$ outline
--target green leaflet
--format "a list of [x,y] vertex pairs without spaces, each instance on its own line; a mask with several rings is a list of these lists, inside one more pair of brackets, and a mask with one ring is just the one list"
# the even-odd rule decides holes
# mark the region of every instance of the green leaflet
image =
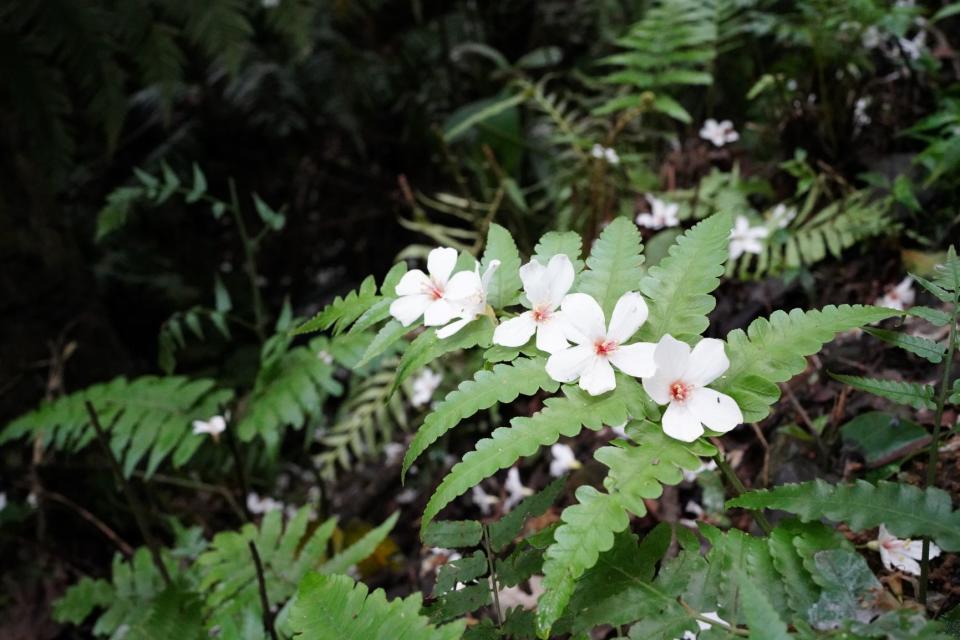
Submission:
[[929,339],[898,332],[880,329],[866,328],[866,332],[875,337],[914,354],[924,358],[934,364],[941,362],[946,352],[946,346]]
[[431,546],[446,548],[453,548],[472,547],[478,545],[482,536],[482,528],[479,522],[471,520],[463,521],[435,521],[424,527],[422,534],[424,544]]
[[592,295],[600,305],[609,321],[615,304],[624,293],[638,290],[643,271],[642,243],[638,229],[629,218],[620,217],[611,221],[594,244],[591,254],[587,261],[588,270],[581,273],[580,292]]
[[775,528],[767,540],[769,552],[773,565],[782,578],[782,583],[788,607],[795,613],[803,615],[819,598],[820,590],[804,566],[804,561],[795,545],[795,539],[805,525],[795,521],[782,523]]
[[355,368],[363,368],[373,360],[381,355],[402,338],[411,329],[403,326],[398,320],[391,320],[382,326],[365,350]]
[[788,380],[806,367],[805,357],[816,353],[837,333],[899,315],[897,311],[877,307],[857,305],[830,306],[805,312],[797,309],[788,312],[776,311],[767,319],[758,319],[752,322],[746,332],[738,329],[728,333],[726,351],[731,364],[725,375],[713,386],[720,391],[734,397],[744,414],[745,422],[759,421],[769,414],[769,406],[779,398],[780,392],[777,384]]
[[356,331],[368,328],[388,315],[389,303],[394,299],[394,288],[407,269],[406,264],[401,262],[393,266],[384,278],[379,296],[374,276],[369,276],[363,281],[358,289],[350,292],[342,297],[338,296],[329,304],[312,318],[293,330],[294,335],[327,330],[332,327],[335,335],[341,333],[356,321],[362,325]]
[[744,572],[735,570],[732,574],[733,578],[739,585],[742,598],[742,605],[747,623],[750,629],[750,638],[754,640],[787,640],[791,637],[784,622],[780,617],[774,605],[768,597],[769,594],[761,590],[752,579],[748,578]]
[[594,397],[573,386],[563,387],[564,396],[547,399],[543,410],[531,417],[518,417],[511,420],[510,427],[497,428],[490,437],[478,441],[474,450],[466,454],[461,462],[455,465],[437,488],[426,506],[421,527],[425,528],[445,506],[484,479],[503,469],[510,467],[520,458],[534,455],[540,447],[555,443],[561,435],[569,437],[576,435],[583,426],[596,430],[605,425],[620,424],[627,419],[628,408],[640,392],[640,387],[632,378],[618,376],[616,389],[601,396]]
[[565,477],[561,476],[553,481],[541,491],[525,498],[512,510],[498,521],[491,523],[489,527],[490,545],[493,550],[498,552],[505,548],[520,532],[524,523],[528,518],[541,515],[553,504],[563,489]]
[[403,461],[402,473],[403,477],[412,463],[435,441],[466,418],[497,403],[505,404],[513,401],[520,395],[531,395],[542,389],[555,393],[560,384],[550,378],[545,369],[545,361],[541,358],[520,358],[512,363],[495,365],[492,370],[479,370],[472,380],[464,381],[431,411],[411,442]]
[[494,223],[489,226],[485,249],[480,266],[480,274],[484,273],[492,260],[499,260],[500,264],[498,268],[492,275],[488,288],[488,303],[495,309],[500,309],[513,303],[521,287],[519,272],[521,261],[517,248],[512,237],[508,231],[501,226]]
[[434,360],[446,354],[459,349],[467,349],[478,345],[484,347],[489,346],[493,333],[493,328],[489,318],[483,316],[470,323],[455,334],[445,339],[441,339],[436,336],[436,330],[431,328],[418,335],[410,344],[404,353],[398,366],[391,392],[395,392],[398,387],[411,375]]
[[855,531],[884,524],[896,536],[903,538],[929,536],[945,551],[960,551],[960,511],[954,511],[949,494],[937,488],[920,489],[912,485],[882,481],[875,485],[862,481],[849,485],[832,485],[822,480],[816,480],[811,482],[783,485],[770,490],[750,492],[727,502],[727,507],[741,507],[753,509],[771,508],[795,513],[806,522],[823,518],[845,522]]
[[564,232],[552,231],[543,235],[535,248],[534,257],[545,266],[551,257],[558,254],[564,254],[568,256],[573,264],[575,273],[579,274],[583,270],[584,263],[580,258],[582,250],[582,239],[578,233],[570,231]]
[[916,409],[934,409],[936,405],[934,399],[934,388],[929,385],[910,382],[836,374],[830,373],[831,377],[858,390],[873,394]]
[[649,301],[650,316],[638,334],[641,340],[655,342],[667,332],[680,340],[688,340],[703,333],[709,325],[708,316],[715,306],[715,300],[710,293],[716,289],[724,272],[724,264],[729,256],[728,239],[732,223],[729,214],[717,214],[700,222],[680,236],[670,248],[668,256],[652,267],[640,283],[639,288]]
[[357,583],[347,576],[327,576],[314,573],[304,577],[289,618],[291,628],[297,635],[306,638],[338,638],[344,640],[393,640],[401,638],[423,640],[456,640],[462,636],[466,623],[462,620],[440,627],[434,627],[420,612],[423,597],[418,593],[403,599],[387,600],[382,589],[369,593],[364,583]]

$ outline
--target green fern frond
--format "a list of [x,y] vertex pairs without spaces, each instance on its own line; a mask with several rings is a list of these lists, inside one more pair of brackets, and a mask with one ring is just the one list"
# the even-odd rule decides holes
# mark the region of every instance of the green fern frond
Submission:
[[572,232],[561,232],[553,231],[545,234],[536,245],[533,256],[540,262],[545,265],[553,255],[563,254],[569,257],[574,267],[575,274],[579,274],[585,266],[581,258],[582,246],[582,240],[579,234]]
[[480,268],[481,273],[485,272],[489,264],[494,260],[499,260],[500,264],[498,269],[493,273],[488,288],[488,303],[495,309],[500,309],[515,303],[521,284],[519,276],[519,271],[521,264],[520,257],[515,243],[510,233],[501,226],[494,223],[489,228]]
[[923,358],[934,364],[940,363],[946,353],[946,346],[931,339],[899,332],[873,328],[865,328],[864,330],[871,335],[886,342]]
[[642,266],[643,262],[641,237],[635,224],[627,218],[619,217],[610,222],[595,243],[587,260],[588,269],[581,274],[580,283],[580,292],[591,295],[600,305],[609,320],[616,303],[623,294],[629,291],[637,291],[643,274]]
[[[357,290],[350,292],[343,297],[338,296],[314,317],[299,326],[292,332],[296,335],[326,330],[333,327],[333,334],[339,334],[372,308],[374,304],[381,301],[382,297],[377,295],[377,285],[374,276],[368,276],[361,284]],[[401,269],[405,270],[405,264],[400,263]]]
[[444,339],[437,338],[435,329],[428,329],[416,337],[405,350],[397,368],[392,390],[397,389],[408,377],[442,356],[457,350],[466,349],[478,346],[486,348],[491,344],[493,333],[493,326],[488,317],[483,316],[470,323],[455,334]]
[[246,3],[242,0],[210,0],[200,3],[179,0],[172,6],[177,10],[184,22],[185,32],[192,42],[203,50],[209,58],[222,61],[227,70],[232,74],[237,72],[246,54],[253,29],[246,14]]
[[456,640],[462,637],[466,623],[463,619],[440,627],[433,626],[426,617],[420,615],[422,600],[419,592],[404,599],[387,600],[383,590],[379,589],[370,594],[364,584],[355,582],[347,576],[329,576],[310,574],[303,580],[290,615],[290,625],[295,634],[308,638],[342,638],[346,640],[393,640],[399,638],[431,640]]
[[917,409],[935,409],[934,388],[929,385],[911,382],[836,374],[830,373],[831,377],[858,390],[878,396]]

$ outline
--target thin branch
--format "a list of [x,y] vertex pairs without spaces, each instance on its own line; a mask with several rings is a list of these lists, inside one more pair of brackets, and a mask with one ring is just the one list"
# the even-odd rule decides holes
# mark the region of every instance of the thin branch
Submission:
[[279,640],[273,622],[273,615],[270,609],[262,563],[256,547],[253,541],[248,541],[248,546],[254,562],[256,573],[262,610],[262,616],[264,629],[268,636],[273,640]]
[[494,608],[498,623],[498,627],[502,627],[504,621],[501,607],[499,599],[499,590],[495,567],[494,557],[489,538],[489,529],[488,525],[482,524],[483,538],[483,542],[487,558],[490,577],[490,585],[493,597]]
[[[718,467],[729,482],[737,497],[748,491],[724,457],[722,452],[718,452],[714,457]],[[772,532],[772,527],[761,510],[749,510],[758,526],[768,535]]]
[[43,497],[62,504],[90,523],[100,531],[106,537],[114,543],[125,556],[130,557],[135,553],[133,547],[126,542],[110,527],[91,512],[59,493],[43,489],[42,491]]

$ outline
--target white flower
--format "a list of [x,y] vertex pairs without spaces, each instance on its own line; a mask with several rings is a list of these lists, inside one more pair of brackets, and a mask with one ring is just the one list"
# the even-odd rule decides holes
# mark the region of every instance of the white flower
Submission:
[[334,360],[333,356],[327,351],[322,349],[317,352],[317,356],[320,360],[326,364],[331,365],[333,364]]
[[220,415],[216,415],[206,421],[198,420],[193,420],[192,425],[194,434],[208,434],[216,438],[226,429],[226,419]]
[[526,497],[533,495],[533,490],[523,485],[519,474],[519,470],[515,467],[511,467],[508,472],[506,481],[504,487],[507,492],[507,496],[504,502],[504,510],[509,511]]
[[392,466],[401,461],[405,452],[406,448],[403,444],[395,442],[389,442],[384,447],[384,452],[386,459],[386,464]]
[[282,509],[284,504],[266,496],[262,498],[255,492],[251,492],[247,497],[246,502],[248,511],[253,514],[261,514],[276,510]]
[[[711,612],[704,612],[701,614],[703,617],[725,625],[728,623],[718,616],[718,612],[713,611]],[[685,631],[679,640],[696,640],[699,634],[699,632],[695,633],[690,631]],[[711,629],[713,625],[697,619],[697,623],[700,632],[705,631]]]
[[458,306],[451,301],[447,294],[447,288],[457,261],[457,250],[450,248],[437,248],[430,251],[427,260],[428,275],[416,268],[405,273],[394,289],[398,298],[391,303],[390,314],[404,326],[408,326],[422,315],[426,326],[440,326],[452,320],[458,313]]
[[709,462],[701,462],[700,466],[695,470],[683,470],[683,477],[685,482],[693,482],[702,473],[716,470],[717,466],[716,461],[711,459]]
[[[920,576],[920,566],[918,562],[922,557],[922,541],[909,539],[899,539],[890,534],[884,525],[880,525],[877,541],[867,544],[872,548],[879,550],[882,562],[885,568],[891,571],[895,568],[907,573]],[[929,558],[935,558],[941,554],[941,549],[931,542],[929,552]]]
[[565,254],[558,254],[551,257],[546,266],[534,259],[521,267],[519,273],[526,296],[532,308],[518,316],[505,321],[496,328],[493,337],[493,343],[516,348],[525,344],[535,332],[537,349],[551,354],[569,347],[565,337],[559,307],[573,283],[575,276],[573,264]]
[[626,430],[625,430],[628,422],[626,421],[621,424],[612,426],[609,427],[613,433],[617,436],[621,438],[627,438]]
[[706,386],[721,376],[729,368],[729,360],[725,354],[723,341],[705,337],[693,348],[667,334],[663,336],[654,350],[655,374],[643,377],[642,384],[648,395],[659,404],[669,404],[662,418],[663,431],[669,436],[687,442],[692,442],[704,433],[704,426],[718,432],[727,432],[743,422],[742,412],[736,402],[730,397]]
[[679,225],[678,212],[679,208],[678,204],[659,199],[649,194],[645,196],[651,207],[651,212],[638,214],[635,220],[638,225],[646,228],[655,229],[661,229],[667,227],[673,227]]
[[586,293],[574,293],[566,296],[560,308],[564,315],[566,337],[576,345],[551,355],[546,364],[547,373],[556,381],[567,383],[579,379],[579,386],[590,395],[599,395],[615,388],[616,382],[612,365],[629,375],[637,377],[650,376],[654,373],[653,352],[655,345],[651,343],[624,344],[648,318],[648,308],[642,296],[635,292],[627,292],[617,301],[608,327],[605,321],[604,313],[597,301]]
[[32,508],[37,508],[39,502],[37,494],[35,492],[31,491],[28,495],[26,499],[27,504]]
[[563,475],[568,471],[577,469],[582,466],[577,459],[571,447],[560,443],[556,443],[551,446],[551,454],[552,458],[550,466],[550,472],[551,476],[556,477]]
[[437,337],[444,339],[453,335],[479,316],[487,312],[487,293],[491,279],[500,264],[500,260],[492,260],[488,265],[482,277],[479,272],[480,266],[476,265],[474,271],[464,271],[456,274],[448,281],[446,290],[449,300],[455,305],[457,310],[454,316],[456,320],[437,330]]
[[786,228],[792,220],[796,218],[797,214],[797,210],[793,207],[789,207],[783,203],[778,203],[771,211],[769,215],[769,223],[778,228]]
[[915,298],[915,292],[913,289],[913,280],[909,275],[897,285],[887,290],[885,294],[876,301],[877,306],[885,307],[902,311],[906,308],[913,305]]
[[860,98],[855,102],[854,109],[853,119],[855,130],[859,131],[862,128],[871,124],[872,120],[867,111],[873,101],[868,95]]
[[413,379],[412,384],[411,404],[415,407],[421,407],[429,403],[432,398],[434,393],[442,381],[443,377],[441,374],[435,372],[428,368],[424,368],[422,372]]
[[614,149],[598,144],[594,144],[591,150],[591,156],[597,159],[601,159],[611,165],[618,165],[620,161],[619,155],[617,153]]
[[1,512],[6,508],[7,504],[7,498],[5,492],[0,492],[0,512]]
[[491,508],[500,502],[499,498],[486,493],[481,486],[478,485],[472,488],[471,498],[474,503],[480,510],[483,515],[489,515],[491,511]]
[[542,576],[534,575],[529,578],[529,582],[530,594],[523,590],[519,585],[502,589],[498,592],[498,599],[503,610],[509,610],[519,606],[528,610],[535,608],[539,598],[544,592],[542,584]]
[[747,216],[739,215],[736,220],[734,229],[731,232],[729,239],[729,250],[731,259],[735,259],[746,253],[760,254],[763,249],[763,243],[760,241],[769,235],[769,230],[765,227],[759,226],[755,227],[751,227]]
[[720,122],[712,118],[705,121],[699,133],[701,138],[710,141],[715,147],[721,147],[728,143],[736,142],[740,137],[730,120],[724,120]]

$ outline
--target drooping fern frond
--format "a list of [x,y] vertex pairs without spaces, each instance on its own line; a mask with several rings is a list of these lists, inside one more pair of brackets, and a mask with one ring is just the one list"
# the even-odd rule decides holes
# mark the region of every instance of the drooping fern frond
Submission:
[[934,388],[930,385],[905,381],[891,380],[849,375],[831,374],[833,378],[840,382],[862,391],[881,397],[918,410],[923,409],[933,410],[936,406],[934,395]]
[[394,266],[385,277],[378,296],[376,281],[372,276],[367,277],[356,291],[352,291],[342,297],[338,297],[312,318],[295,329],[294,334],[312,333],[333,328],[334,334],[339,334],[355,323],[362,324],[357,330],[362,331],[379,321],[389,316],[389,306],[395,297],[394,290],[400,279],[406,271],[406,264],[401,262]]
[[192,434],[191,426],[192,420],[205,420],[222,412],[222,408],[232,397],[232,391],[216,388],[214,381],[207,379],[192,380],[181,376],[146,376],[130,380],[120,377],[106,383],[95,385],[48,403],[10,423],[0,435],[0,442],[31,436],[40,437],[49,448],[69,452],[78,452],[97,438],[84,403],[89,401],[95,409],[110,441],[110,447],[122,466],[125,475],[130,476],[141,461],[146,458],[146,476],[151,475],[168,456],[174,466],[179,467],[186,463],[205,440],[205,436]]
[[438,627],[433,626],[426,617],[420,615],[423,600],[419,593],[400,599],[388,601],[383,591],[379,589],[369,594],[365,584],[355,582],[347,576],[326,576],[319,574],[310,574],[302,582],[290,616],[290,626],[294,633],[305,638],[342,638],[346,640],[392,640],[396,639],[457,640],[463,635],[466,622],[462,620]]

